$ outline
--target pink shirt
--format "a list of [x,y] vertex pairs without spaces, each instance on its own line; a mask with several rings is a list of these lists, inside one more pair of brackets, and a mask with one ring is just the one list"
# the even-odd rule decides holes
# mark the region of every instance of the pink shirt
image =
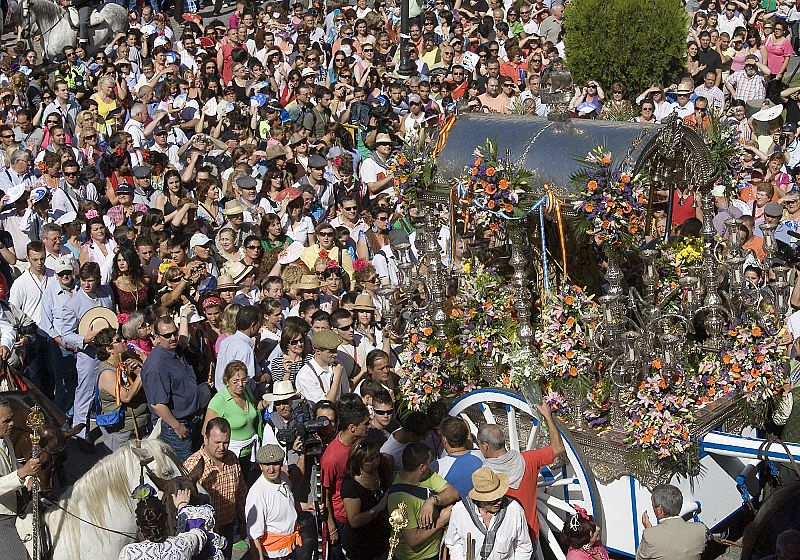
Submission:
[[598,542],[591,547],[592,554],[581,548],[579,549],[574,549],[570,548],[567,553],[566,560],[608,560],[609,558],[608,553],[603,545]]
[[768,36],[765,46],[767,53],[767,64],[773,76],[780,72],[784,62],[784,58],[794,54],[789,37],[785,38],[779,45],[772,40],[772,36]]

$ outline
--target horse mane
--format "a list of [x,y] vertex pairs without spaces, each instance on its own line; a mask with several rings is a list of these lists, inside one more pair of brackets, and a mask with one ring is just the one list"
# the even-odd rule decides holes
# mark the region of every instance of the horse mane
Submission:
[[64,16],[64,10],[57,4],[49,0],[29,0],[29,9],[34,12],[37,20],[44,20],[39,22],[39,29],[47,28],[53,25],[58,20]]
[[[122,446],[116,452],[101,459],[71,487],[59,501],[60,506],[74,515],[69,515],[56,508],[50,510],[47,514],[48,524],[52,534],[66,535],[74,552],[80,553],[81,531],[90,530],[105,538],[111,533],[89,526],[72,516],[75,515],[103,527],[108,527],[107,514],[116,517],[126,511],[133,517],[135,506],[130,496],[133,489],[138,483],[138,474],[140,470],[139,456],[134,453],[135,441],[130,441]],[[147,466],[158,476],[165,479],[187,474],[185,468],[169,446],[157,439],[143,439],[140,444],[142,450],[155,459]]]

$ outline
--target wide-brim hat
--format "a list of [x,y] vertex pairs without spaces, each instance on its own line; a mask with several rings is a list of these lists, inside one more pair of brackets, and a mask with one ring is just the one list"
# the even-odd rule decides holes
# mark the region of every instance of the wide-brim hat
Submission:
[[382,144],[394,144],[394,142],[389,134],[385,133],[378,133],[374,143],[376,146]]
[[762,122],[768,122],[777,118],[782,114],[784,108],[782,104],[775,104],[768,100],[766,100],[763,105],[761,110],[760,110],[753,115],[753,119]]
[[507,474],[503,473],[497,473],[488,467],[482,467],[473,472],[472,476],[473,488],[469,493],[470,498],[477,501],[488,502],[494,501],[504,496],[509,488],[509,478]]
[[267,402],[273,402],[286,400],[298,395],[300,393],[293,386],[291,380],[285,380],[274,383],[272,392],[264,394],[263,400]]
[[356,297],[354,305],[352,307],[352,311],[370,311],[374,312],[376,309],[372,296],[365,294],[361,294]]
[[84,314],[79,321],[78,330],[78,335],[85,336],[92,330],[98,330],[109,327],[118,329],[119,323],[117,316],[113,310],[103,307],[98,306],[91,309]]
[[298,144],[307,141],[307,136],[299,132],[295,132],[290,136],[289,143],[290,146]]
[[302,275],[300,282],[294,284],[293,288],[298,289],[306,290],[310,290],[319,289],[321,286],[318,277],[315,275]]
[[676,94],[680,94],[689,95],[693,92],[693,89],[688,86],[689,85],[684,84],[680,84],[677,88],[676,90]]
[[246,208],[242,203],[237,200],[232,200],[227,202],[226,202],[223,210],[223,214],[227,216],[235,215],[239,214],[243,214]]
[[305,249],[304,245],[299,242],[295,241],[284,247],[279,255],[278,263],[282,265],[287,265],[292,263],[301,257]]
[[253,272],[254,268],[253,266],[244,264],[240,260],[232,263],[227,267],[227,272],[232,279],[233,283],[237,285],[245,279],[249,274]]
[[7,199],[3,204],[12,204],[16,202],[26,193],[26,189],[24,184],[20,184],[10,188],[6,193]]
[[216,285],[216,290],[234,289],[238,289],[238,287],[231,276],[227,274],[223,274],[218,277]]

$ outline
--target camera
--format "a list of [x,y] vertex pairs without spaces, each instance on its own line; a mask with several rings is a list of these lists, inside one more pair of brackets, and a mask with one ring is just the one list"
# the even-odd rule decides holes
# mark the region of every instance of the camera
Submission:
[[323,451],[323,443],[321,439],[314,436],[330,425],[330,420],[325,416],[315,419],[311,405],[304,399],[297,399],[292,401],[291,410],[291,418],[288,422],[286,428],[276,431],[276,438],[282,444],[288,447],[292,447],[298,436],[302,443],[302,453],[308,457],[316,457],[321,455]]

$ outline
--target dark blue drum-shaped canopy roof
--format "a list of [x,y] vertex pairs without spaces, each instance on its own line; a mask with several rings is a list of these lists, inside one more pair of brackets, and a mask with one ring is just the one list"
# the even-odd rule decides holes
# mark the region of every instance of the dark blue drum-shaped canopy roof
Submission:
[[467,113],[460,115],[438,160],[438,174],[445,179],[463,174],[466,167],[474,162],[474,150],[490,139],[498,144],[498,155],[505,156],[507,152],[512,162],[519,164],[535,174],[533,193],[539,195],[544,182],[552,184],[557,195],[568,198],[571,191],[570,178],[582,165],[588,153],[601,145],[611,154],[614,162],[622,165],[629,171],[633,171],[644,148],[658,133],[660,126],[626,122],[574,119],[564,122],[552,122],[540,117],[531,116]]

